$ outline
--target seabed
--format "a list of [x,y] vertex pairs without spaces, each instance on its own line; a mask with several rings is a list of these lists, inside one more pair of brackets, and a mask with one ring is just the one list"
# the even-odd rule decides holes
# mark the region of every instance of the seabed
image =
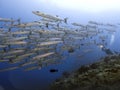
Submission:
[[120,54],[118,55],[112,55],[108,56],[103,59],[102,60],[102,61],[91,64],[92,65],[83,66],[73,73],[71,75],[65,74],[62,78],[55,81],[54,84],[51,85],[51,90],[119,90],[120,88]]

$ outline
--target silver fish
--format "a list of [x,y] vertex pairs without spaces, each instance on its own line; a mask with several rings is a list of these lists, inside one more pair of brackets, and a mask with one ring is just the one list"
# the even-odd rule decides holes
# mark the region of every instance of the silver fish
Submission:
[[57,21],[46,18],[42,18],[41,21],[52,22],[57,22]]
[[9,62],[9,60],[0,60],[0,62]]
[[15,20],[11,19],[5,18],[0,18],[0,21],[5,22],[13,22]]
[[17,50],[12,50],[7,52],[6,54],[17,54],[25,52],[25,50],[19,50],[15,49]]
[[8,46],[5,45],[0,45],[0,48],[4,48]]
[[[15,58],[17,56],[15,55],[8,55],[3,57],[5,59]],[[5,52],[4,56],[6,54]]]
[[16,66],[14,67],[10,67],[2,69],[0,69],[0,72],[12,70],[18,69],[20,67]]
[[29,34],[31,32],[29,31],[17,31],[8,33],[9,34],[17,35],[22,34]]
[[34,54],[35,53],[28,53],[21,55],[16,57],[16,58],[12,60],[12,63],[17,63],[24,59],[25,58],[30,56]]
[[14,42],[17,41],[15,42],[20,41],[27,39],[29,37],[17,37],[15,38],[13,37],[4,41],[8,42],[12,41],[10,42]]
[[72,25],[76,26],[85,27],[84,25],[77,23],[72,23]]
[[43,55],[38,55],[34,57],[33,56],[33,60],[34,60],[42,58],[55,54],[55,52],[48,52],[50,53],[41,54]]
[[11,42],[6,42],[5,45],[24,45],[28,43],[24,41],[13,41]]
[[67,23],[67,19],[69,18],[62,19],[55,16],[54,16],[40,12],[41,11],[32,11],[33,14],[44,17],[45,18],[51,19],[57,21],[65,21],[63,22]]
[[94,21],[90,21],[87,23],[98,25],[98,23]]
[[48,38],[49,41],[61,41],[63,39],[59,38]]
[[30,62],[26,62],[20,65],[21,66],[25,66],[37,63],[36,61],[28,61]]
[[33,66],[28,68],[27,69],[26,67],[24,71],[28,71],[38,69],[40,70],[42,68],[39,66]]
[[46,42],[42,42],[36,46],[45,46],[52,45],[56,44],[63,43],[63,41],[50,41]]
[[50,47],[46,48],[48,47],[39,47],[41,48],[37,47],[31,50],[33,52],[40,51],[49,50],[53,50],[53,48],[48,48]]

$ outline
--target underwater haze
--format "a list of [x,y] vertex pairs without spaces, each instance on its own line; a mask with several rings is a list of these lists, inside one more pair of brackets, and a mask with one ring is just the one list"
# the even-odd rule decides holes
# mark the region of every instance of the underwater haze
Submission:
[[35,0],[37,1],[29,0],[11,0],[7,1],[5,0],[1,0],[0,3],[0,11],[1,11],[0,15],[4,17],[8,17],[10,18],[14,16],[14,18],[18,18],[19,17],[26,21],[27,19],[28,21],[33,19],[36,18],[38,18],[31,14],[31,11],[36,10],[48,13],[54,15],[60,15],[62,17],[69,17],[71,21],[72,20],[78,22],[86,22],[90,20],[95,20],[99,22],[102,22],[104,18],[104,22],[119,22],[120,18],[119,17],[120,13],[118,12],[120,11],[119,0],[105,0],[99,1],[101,0],[95,1],[97,0],[84,0],[86,1],[78,0],[70,0],[72,1],[64,0]]
[[[91,64],[98,61],[106,56],[110,55],[119,54],[120,52],[120,44],[119,40],[120,36],[120,11],[119,0],[0,0],[0,90],[49,90],[50,85],[57,79],[76,70],[82,66],[82,65],[86,65]],[[45,14],[43,15],[41,14],[37,15],[37,12],[41,12]],[[66,23],[66,17],[69,18]],[[35,13],[32,12],[35,11]]]

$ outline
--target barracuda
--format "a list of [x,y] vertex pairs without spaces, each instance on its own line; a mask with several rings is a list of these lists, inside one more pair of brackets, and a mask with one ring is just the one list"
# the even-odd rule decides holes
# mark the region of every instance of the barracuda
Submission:
[[33,60],[34,60],[42,58],[55,54],[55,52],[48,52],[50,53],[41,54],[43,55],[38,55],[34,57],[33,56]]
[[24,41],[14,41],[16,42],[13,41],[11,42],[6,42],[5,45],[24,45],[28,43]]
[[47,14],[43,13],[39,11],[32,11],[33,14],[44,17],[45,18],[51,19],[57,21],[65,21],[63,22],[67,23],[67,18],[63,19],[62,19],[58,17]]
[[46,42],[42,42],[36,46],[43,46],[52,45],[56,44],[63,43],[63,41],[50,41]]
[[12,70],[18,69],[20,67],[16,66],[14,67],[10,67],[2,69],[0,69],[0,72]]

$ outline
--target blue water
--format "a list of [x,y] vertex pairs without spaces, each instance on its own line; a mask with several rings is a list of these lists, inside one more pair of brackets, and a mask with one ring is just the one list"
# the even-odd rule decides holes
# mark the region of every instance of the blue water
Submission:
[[[33,70],[26,72],[22,70],[25,68],[20,68],[16,70],[8,71],[4,72],[0,72],[0,89],[3,88],[5,88],[2,90],[47,90],[51,83],[58,78],[59,78],[62,76],[63,72],[72,72],[78,69],[80,66],[90,64],[96,62],[100,60],[100,58],[104,57],[108,54],[97,46],[98,45],[93,44],[90,44],[86,45],[81,45],[79,49],[75,50],[75,52],[68,54],[66,54],[66,52],[63,53],[66,57],[60,61],[62,62],[58,64],[54,64],[47,66],[44,67],[40,70]],[[57,14],[61,16],[62,17],[69,17],[69,22],[73,22],[76,21],[81,23],[85,23],[90,20],[104,22],[111,22],[116,24],[118,18],[116,18],[116,15],[110,15],[112,16],[108,18],[107,19],[107,14],[105,14],[106,17],[102,18],[102,14],[100,15],[88,13],[85,13],[81,12],[77,13],[76,11],[64,10],[54,7],[56,6],[48,5],[41,5],[43,4],[39,3],[39,0],[33,1],[35,0],[0,0],[0,17],[9,18],[13,17],[15,19],[21,18],[23,22],[27,22],[32,21],[39,20],[39,17],[38,17],[33,14],[32,13],[33,10],[38,10],[55,15]],[[108,37],[105,42],[107,44],[105,47],[110,49],[112,52],[117,51],[115,52],[120,52],[120,41],[119,43],[120,35],[119,26],[118,26],[115,33],[108,34],[107,33]],[[88,38],[84,41],[79,42],[81,43],[85,43],[90,42],[90,41],[95,39],[98,42],[104,43],[97,37],[99,36],[96,36],[91,39],[92,38]],[[10,65],[7,63],[0,63],[0,68]],[[58,72],[51,73],[50,70],[51,69],[58,69]],[[89,49],[92,51],[86,52],[84,51],[87,50]],[[104,33],[100,34],[102,35],[106,34]],[[81,18],[78,20],[79,16]],[[113,17],[112,19],[110,18]]]

